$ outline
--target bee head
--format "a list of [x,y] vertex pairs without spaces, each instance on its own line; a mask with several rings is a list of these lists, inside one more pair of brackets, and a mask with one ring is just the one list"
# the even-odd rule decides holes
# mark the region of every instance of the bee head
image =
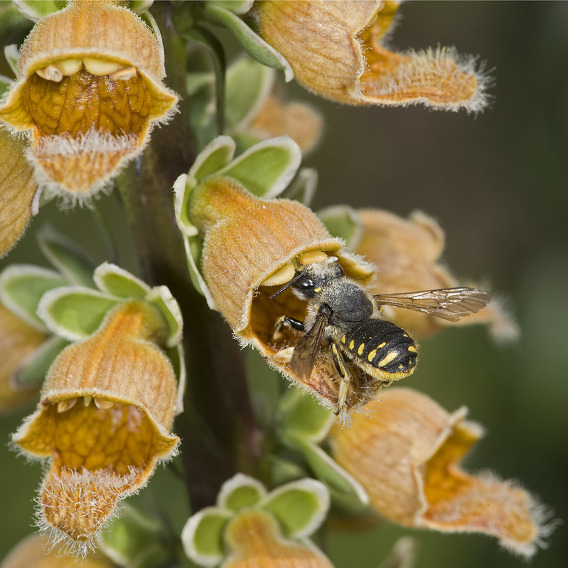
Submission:
[[318,295],[330,281],[340,278],[344,275],[344,271],[337,261],[336,257],[331,257],[321,262],[315,262],[301,268],[294,278],[283,287],[270,297],[271,298],[279,294],[287,288],[291,287],[295,295],[303,300],[312,299]]

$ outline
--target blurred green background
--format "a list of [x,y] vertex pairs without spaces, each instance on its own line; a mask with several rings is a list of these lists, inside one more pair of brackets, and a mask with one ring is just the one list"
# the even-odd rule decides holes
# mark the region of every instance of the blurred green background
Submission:
[[[488,433],[465,464],[470,471],[491,470],[506,479],[514,478],[553,509],[553,518],[565,519],[531,563],[533,567],[558,568],[568,566],[568,375],[568,233],[566,217],[568,198],[568,2],[412,2],[400,8],[402,17],[391,43],[401,49],[454,44],[461,53],[478,54],[494,80],[491,107],[479,116],[428,111],[421,107],[403,109],[351,108],[321,101],[295,86],[293,96],[311,103],[326,114],[326,133],[318,150],[305,162],[320,172],[315,209],[344,202],[356,207],[380,207],[404,216],[419,208],[437,219],[446,232],[447,244],[444,259],[456,275],[487,281],[506,298],[523,332],[520,341],[513,346],[499,347],[492,343],[483,327],[448,330],[422,343],[420,367],[405,385],[427,392],[450,411],[466,404],[470,418],[484,425]],[[378,531],[346,535],[330,532],[325,540],[330,556],[338,567],[376,568],[399,535],[412,534],[421,542],[417,567],[520,567],[525,562],[501,550],[493,539],[475,535],[447,535],[404,530],[389,526]],[[41,476],[40,464],[27,464],[7,447],[9,437],[29,410],[2,419],[0,434],[0,559],[17,540],[32,531],[33,503]],[[61,212],[51,203],[35,219],[24,240],[9,258],[10,262],[44,262],[35,249],[34,233],[46,220],[87,245],[100,261],[105,257],[101,237],[86,211]],[[121,263],[133,269],[127,228],[114,194],[100,199],[100,209],[114,227],[120,228]],[[161,469],[156,480],[168,510],[176,507],[175,493],[167,487],[173,474]],[[187,512],[178,509],[174,514],[182,519]]]

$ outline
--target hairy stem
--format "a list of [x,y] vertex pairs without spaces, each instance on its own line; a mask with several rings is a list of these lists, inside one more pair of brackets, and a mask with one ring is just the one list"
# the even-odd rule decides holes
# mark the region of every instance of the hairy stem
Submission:
[[183,98],[185,90],[185,43],[176,33],[170,18],[171,5],[167,2],[156,2],[152,10],[163,36],[165,52],[168,85],[181,95],[180,111],[169,124],[153,131],[151,141],[139,162],[120,177],[118,184],[135,239],[143,278],[152,285],[167,285],[180,305],[184,320],[184,343],[188,376],[184,413],[177,418],[176,431],[182,439],[182,458],[185,468],[188,493],[193,511],[214,503],[220,485],[237,471],[253,471],[257,453],[256,446],[257,432],[250,404],[244,366],[239,349],[227,325],[217,313],[210,310],[204,299],[191,285],[181,235],[175,223],[172,186],[177,177],[188,170],[195,158],[188,115]]

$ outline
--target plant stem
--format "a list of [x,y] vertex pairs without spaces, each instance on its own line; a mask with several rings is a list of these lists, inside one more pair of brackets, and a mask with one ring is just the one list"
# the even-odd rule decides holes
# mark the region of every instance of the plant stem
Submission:
[[181,235],[175,222],[172,187],[176,178],[187,171],[195,158],[188,115],[183,98],[185,90],[185,42],[176,32],[170,19],[171,4],[167,2],[156,2],[151,9],[160,28],[164,43],[168,84],[181,96],[180,111],[170,123],[153,131],[151,140],[137,168],[131,167],[119,178],[118,183],[125,209],[131,223],[143,277],[150,285],[167,285],[180,305],[184,321],[184,341],[188,379],[184,413],[177,418],[176,431],[182,439],[182,458],[185,468],[188,493],[193,512],[214,503],[221,484],[238,471],[252,472],[255,468],[257,431],[251,407],[242,357],[227,325],[217,313],[210,310],[204,299],[191,284]]

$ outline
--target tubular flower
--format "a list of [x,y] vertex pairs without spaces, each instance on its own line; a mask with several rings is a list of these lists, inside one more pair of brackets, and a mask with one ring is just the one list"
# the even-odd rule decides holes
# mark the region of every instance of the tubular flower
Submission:
[[26,358],[39,348],[47,338],[47,335],[39,331],[8,310],[4,305],[0,304],[0,413],[15,409],[35,397],[37,393],[37,389],[18,389],[13,380],[20,367],[25,363]]
[[360,482],[368,494],[372,508],[391,521],[410,527],[431,529],[446,532],[478,532],[497,537],[503,546],[520,555],[531,556],[549,531],[542,523],[543,510],[529,494],[514,483],[499,480],[493,475],[474,476],[460,469],[459,463],[483,432],[477,424],[464,421],[465,407],[450,414],[428,397],[410,389],[395,388],[384,391],[379,400],[372,401],[367,408],[372,415],[354,414],[351,429],[345,430],[333,425],[329,435],[334,459]]
[[282,535],[276,519],[267,512],[251,509],[236,516],[228,525],[225,531],[225,541],[229,554],[227,562],[223,564],[223,568],[331,568],[332,564],[318,549],[307,541],[301,542],[285,539]]
[[124,162],[142,151],[153,124],[167,119],[176,103],[178,97],[161,83],[164,76],[163,50],[153,33],[139,17],[111,0],[73,0],[66,8],[43,19],[35,26],[21,48],[17,80],[6,96],[0,109],[0,118],[17,131],[29,131],[32,143],[28,156],[35,167],[38,179],[55,184],[77,196],[100,188],[113,177]]
[[[78,566],[77,561],[74,555],[67,553],[62,554],[56,550],[50,549],[49,538],[45,535],[40,535],[36,534],[28,537],[17,545],[9,554],[2,564],[2,568],[69,568]],[[93,552],[89,552],[79,565],[85,568],[112,568],[112,562],[99,553]]]
[[66,347],[55,360],[46,378],[38,410],[27,419],[12,440],[32,457],[50,458],[50,466],[41,489],[42,525],[56,529],[57,537],[66,537],[79,544],[89,542],[113,512],[118,501],[145,485],[159,461],[172,456],[179,438],[169,433],[173,422],[176,388],[175,373],[169,360],[161,349],[164,325],[155,309],[142,301],[132,301],[120,305],[111,312],[96,333],[86,340]]
[[343,103],[357,105],[401,105],[421,103],[436,109],[479,111],[485,106],[484,78],[475,72],[473,58],[459,57],[453,49],[428,50],[419,52],[397,53],[385,49],[381,42],[392,23],[400,2],[387,0],[338,1],[328,2],[323,0],[293,1],[264,0],[255,3],[253,11],[257,21],[260,35],[288,61],[298,81],[310,90],[326,98]]
[[255,141],[266,140],[277,136],[288,135],[297,143],[304,155],[315,149],[321,137],[323,130],[323,117],[315,110],[305,103],[294,101],[286,102],[273,93],[264,102],[256,114],[248,124],[244,125],[239,129],[238,133],[249,137]]
[[26,143],[11,136],[6,129],[0,127],[0,258],[10,251],[24,233],[32,214],[32,202],[38,186],[34,176],[33,169],[27,161],[22,158]]
[[[444,234],[442,228],[432,218],[421,212],[415,210],[407,220],[385,210],[365,209],[356,212],[363,227],[362,235],[354,248],[356,253],[363,255],[381,268],[376,274],[370,288],[374,293],[396,293],[452,287],[461,285],[458,281],[439,261],[444,248]],[[490,304],[478,312],[460,320],[457,325],[477,323],[487,323],[495,340],[514,340],[518,332],[516,325],[497,299],[493,298]],[[431,334],[446,326],[456,324],[428,314],[389,307],[383,308],[389,318],[418,338]]]
[[[359,258],[344,251],[340,240],[332,238],[321,222],[308,208],[297,202],[285,199],[264,200],[254,197],[228,178],[212,178],[195,190],[191,197],[189,217],[204,236],[202,268],[205,279],[218,308],[241,339],[259,349],[264,356],[288,378],[316,394],[329,406],[337,407],[341,379],[335,369],[330,350],[321,350],[310,377],[302,378],[290,366],[292,351],[300,336],[297,331],[290,329],[277,329],[276,322],[284,315],[304,321],[307,306],[287,289],[273,298],[269,297],[294,277],[295,270],[313,262],[320,262],[330,256],[336,257],[347,275],[363,282],[368,281],[373,273],[373,267]],[[358,381],[357,386],[349,391],[345,405],[346,410],[366,403],[384,383],[353,367],[350,361],[345,362]]]

